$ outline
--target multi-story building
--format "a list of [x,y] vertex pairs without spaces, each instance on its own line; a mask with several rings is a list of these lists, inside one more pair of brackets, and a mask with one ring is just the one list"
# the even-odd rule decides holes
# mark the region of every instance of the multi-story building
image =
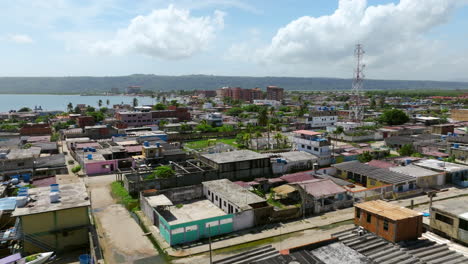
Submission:
[[45,135],[50,135],[52,132],[50,125],[47,123],[30,123],[23,125],[23,126],[20,130],[20,135],[25,136]]
[[266,91],[267,89],[267,99],[270,100],[274,100],[279,101],[281,102],[284,98],[284,89],[276,86],[267,86]]
[[128,111],[122,112],[116,112],[115,117],[117,120],[130,126],[135,127],[149,125],[157,123],[159,120],[171,118],[176,118],[180,121],[189,121],[191,118],[190,114],[187,108],[180,108],[172,107],[167,110],[162,110],[146,112],[132,112]]
[[126,88],[126,94],[137,94],[141,93],[141,86],[130,86]]
[[255,100],[262,99],[263,95],[263,94],[260,88],[249,89],[245,89],[238,87],[224,87],[222,88],[217,90],[216,92],[218,97],[224,98],[225,97],[229,97],[233,99],[234,100],[241,100],[249,102],[253,102],[253,100]]
[[208,124],[214,127],[221,127],[223,124],[223,118],[221,113],[208,113],[205,120],[206,120]]
[[327,165],[331,164],[331,155],[330,144],[328,140],[322,137],[322,133],[308,130],[297,130],[299,131],[294,131],[295,135],[293,139],[296,149],[300,151],[304,151],[312,154],[318,157],[318,163],[320,166]]
[[335,126],[335,125],[338,120],[338,114],[336,110],[335,111],[333,107],[330,108],[326,107],[320,107],[316,109],[309,112],[307,119],[307,123],[310,128],[325,128],[329,126]]

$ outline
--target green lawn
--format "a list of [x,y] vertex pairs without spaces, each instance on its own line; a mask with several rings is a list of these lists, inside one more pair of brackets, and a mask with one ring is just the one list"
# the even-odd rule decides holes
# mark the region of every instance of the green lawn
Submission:
[[235,139],[214,139],[210,141],[209,139],[204,139],[206,140],[201,140],[189,142],[184,145],[188,147],[188,148],[195,149],[203,149],[208,147],[208,146],[209,141],[212,145],[214,145],[218,143],[222,143],[230,145],[236,147],[238,147],[238,145],[235,141],[237,140]]

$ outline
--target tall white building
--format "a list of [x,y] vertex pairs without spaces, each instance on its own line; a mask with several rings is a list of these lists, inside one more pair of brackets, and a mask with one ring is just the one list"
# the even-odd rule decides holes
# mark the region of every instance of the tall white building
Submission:
[[331,155],[330,144],[327,139],[322,137],[322,133],[309,130],[298,130],[294,131],[294,135],[293,139],[296,149],[300,151],[304,151],[312,154],[318,157],[318,164],[321,166],[325,166],[331,164]]

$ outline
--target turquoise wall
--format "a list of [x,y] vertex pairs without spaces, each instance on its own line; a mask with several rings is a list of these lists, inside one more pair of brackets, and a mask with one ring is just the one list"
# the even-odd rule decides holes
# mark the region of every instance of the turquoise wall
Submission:
[[[175,245],[179,244],[198,240],[204,238],[208,238],[210,234],[212,237],[218,235],[229,233],[233,231],[233,214],[226,215],[210,218],[179,224],[173,225],[169,225],[165,219],[158,213],[159,219],[159,226],[160,232],[164,239],[171,245]],[[207,228],[205,224],[217,221],[218,225]],[[219,224],[219,220],[231,219],[231,222],[222,224]],[[188,230],[189,228],[195,226],[196,226],[196,230]]]

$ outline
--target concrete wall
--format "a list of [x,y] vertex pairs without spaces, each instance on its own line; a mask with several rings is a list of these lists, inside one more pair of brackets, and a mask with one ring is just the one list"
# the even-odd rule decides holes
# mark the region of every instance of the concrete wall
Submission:
[[[75,208],[49,212],[22,216],[20,218],[24,236],[30,236],[41,242],[46,244],[55,249],[55,251],[60,252],[70,250],[88,245],[88,229],[90,222],[88,212],[88,207],[78,207],[80,208]],[[43,252],[43,249],[40,248],[31,243],[25,241],[24,250],[29,253]]]
[[[457,238],[458,236],[458,231],[459,221],[458,217],[455,217],[450,214],[431,208],[430,213],[430,227],[452,238]],[[441,215],[449,218],[453,220],[453,224],[449,224],[443,221],[436,219],[436,214],[440,214]]]
[[237,231],[254,227],[255,225],[255,217],[254,210],[248,210],[234,214],[233,221],[233,231]]

